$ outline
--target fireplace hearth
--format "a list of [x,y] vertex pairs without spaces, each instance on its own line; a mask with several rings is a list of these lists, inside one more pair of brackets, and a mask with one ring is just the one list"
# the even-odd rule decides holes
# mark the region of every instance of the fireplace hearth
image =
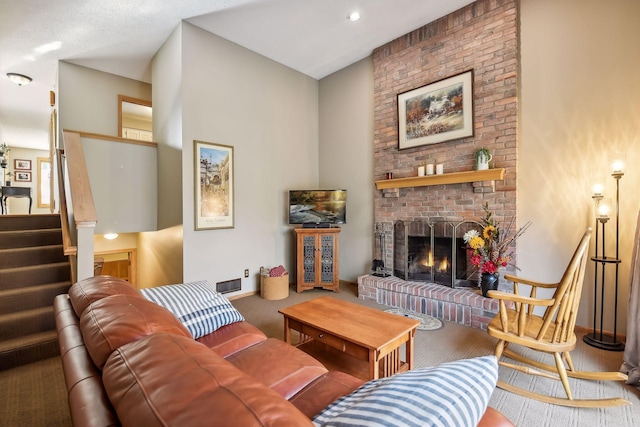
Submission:
[[451,287],[478,287],[478,276],[471,264],[462,237],[468,230],[480,227],[479,223],[472,221],[465,221],[454,224],[446,221],[396,221],[394,225],[393,266],[393,276],[406,280],[436,283]]

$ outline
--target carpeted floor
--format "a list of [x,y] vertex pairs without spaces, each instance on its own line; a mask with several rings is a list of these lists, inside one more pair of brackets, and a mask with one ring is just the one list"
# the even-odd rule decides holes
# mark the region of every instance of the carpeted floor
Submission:
[[[538,402],[496,388],[489,404],[504,413],[517,427],[596,426],[640,426],[640,392],[634,388],[618,382],[601,382],[570,379],[575,398],[596,398],[622,396],[633,403],[629,406],[613,408],[579,409],[561,407]],[[71,426],[60,359],[58,357],[0,372],[0,426]],[[415,355],[417,367],[430,366],[459,359],[492,354],[496,341],[482,331],[444,321],[444,326],[437,330],[416,332]],[[291,291],[288,298],[277,301],[267,301],[256,295],[232,301],[249,322],[257,326],[268,336],[283,339],[283,320],[277,309],[320,296],[327,295],[379,309],[390,308],[357,299],[354,286],[343,286],[338,294],[317,289],[307,291],[301,294]],[[580,338],[577,348],[572,354],[576,368],[584,370],[617,370],[622,360],[622,353],[604,351],[585,345]],[[560,396],[563,392],[560,382],[531,376],[500,368],[500,379],[522,386],[528,386],[539,392],[552,392]]]
[[72,425],[68,407],[66,390],[60,357],[54,357],[0,372],[0,426],[6,427],[33,426],[59,427]]

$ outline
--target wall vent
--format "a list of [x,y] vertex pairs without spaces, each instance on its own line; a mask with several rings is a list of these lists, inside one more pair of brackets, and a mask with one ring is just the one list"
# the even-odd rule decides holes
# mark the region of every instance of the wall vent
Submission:
[[232,292],[241,290],[241,278],[234,279],[215,283],[217,292],[224,293]]

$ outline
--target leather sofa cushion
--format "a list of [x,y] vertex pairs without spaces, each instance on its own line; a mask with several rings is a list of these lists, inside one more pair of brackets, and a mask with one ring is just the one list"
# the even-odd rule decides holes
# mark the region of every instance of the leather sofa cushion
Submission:
[[315,380],[328,372],[324,365],[306,353],[278,339],[268,338],[267,340],[247,348],[240,352],[234,353],[225,359],[256,380],[277,392],[287,400]]
[[108,296],[120,294],[143,297],[139,291],[133,288],[131,284],[121,279],[110,276],[95,276],[80,281],[71,286],[68,293],[72,305],[77,316],[80,317],[84,310],[93,302]]
[[311,419],[317,415],[320,411],[339,398],[351,393],[363,384],[364,381],[346,373],[339,371],[329,371],[328,373],[320,377],[303,389],[289,400],[298,409]]
[[109,356],[114,350],[123,345],[148,335],[159,332],[164,332],[178,335],[193,339],[190,333],[178,320],[175,316],[165,309],[141,297],[121,294],[105,297],[89,305],[80,317],[80,327],[87,350],[96,366],[101,370]]
[[176,426],[225,426],[234,425],[250,427],[255,426],[312,426],[312,422],[291,404],[276,393],[242,372],[204,345],[184,337],[161,333],[148,336],[118,348],[109,358],[103,370],[103,381],[109,397],[123,426],[143,426],[150,427],[171,425]]
[[264,333],[250,323],[243,321],[229,324],[196,340],[210,348],[223,358],[228,356],[267,339]]

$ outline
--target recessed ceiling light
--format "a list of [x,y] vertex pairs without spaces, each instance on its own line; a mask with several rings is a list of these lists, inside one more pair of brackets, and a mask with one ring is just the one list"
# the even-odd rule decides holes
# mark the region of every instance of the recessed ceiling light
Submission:
[[15,84],[19,86],[21,86],[29,84],[32,80],[32,78],[28,77],[28,76],[16,73],[7,73],[7,77]]
[[118,234],[116,233],[107,233],[103,235],[104,238],[108,240],[113,240],[117,238],[118,236]]
[[348,20],[353,22],[358,21],[361,17],[359,12],[355,12],[355,11],[348,14],[347,17]]

